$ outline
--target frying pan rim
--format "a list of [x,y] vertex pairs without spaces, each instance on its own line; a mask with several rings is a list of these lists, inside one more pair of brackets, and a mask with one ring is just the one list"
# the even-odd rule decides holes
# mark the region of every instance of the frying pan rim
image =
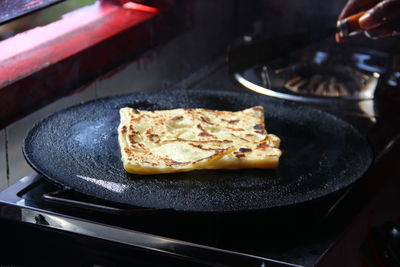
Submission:
[[[314,195],[306,199],[289,204],[278,204],[268,207],[225,210],[219,211],[197,210],[188,210],[172,208],[165,208],[165,210],[173,210],[174,212],[197,213],[230,213],[253,212],[262,212],[268,210],[283,208],[289,208],[327,198],[341,191],[345,190],[363,178],[374,162],[375,154],[372,148],[370,140],[363,134],[352,124],[346,121],[342,118],[324,110],[313,107],[300,102],[295,102],[282,99],[269,99],[270,101],[278,103],[284,103],[293,107],[303,106],[308,109],[330,117],[351,128],[355,135],[366,145],[365,149],[368,154],[368,164],[365,164],[362,172],[352,181],[336,190],[317,196]],[[31,160],[28,155],[27,148],[30,137],[34,134],[35,130],[48,120],[51,120],[53,116],[56,116],[60,113],[80,107],[98,102],[106,102],[109,100],[130,96],[148,95],[149,94],[168,92],[169,93],[186,91],[183,89],[164,89],[166,90],[148,91],[144,91],[114,95],[86,101],[60,109],[39,120],[29,129],[25,138],[23,141],[22,148],[23,155],[28,164],[39,174],[49,181],[61,188],[67,188],[88,196],[94,197],[100,199],[100,198],[79,190],[79,187],[72,187],[64,184],[56,179],[50,177],[45,171],[41,171]],[[202,94],[207,93],[215,94],[217,90],[203,89],[189,89],[188,91],[200,93]],[[218,92],[227,95],[235,96],[239,92],[227,91],[223,91],[219,90]],[[247,92],[240,92],[241,95],[260,95],[256,93],[245,91]],[[150,207],[141,207],[130,204],[133,207],[154,209]],[[118,204],[121,202],[105,199]],[[157,210],[161,208],[153,208]]]

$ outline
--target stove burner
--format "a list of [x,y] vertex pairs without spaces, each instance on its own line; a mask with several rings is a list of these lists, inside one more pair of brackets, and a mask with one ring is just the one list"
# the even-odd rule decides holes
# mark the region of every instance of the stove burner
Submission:
[[335,100],[373,100],[379,81],[383,74],[387,73],[390,65],[390,56],[385,53],[380,51],[361,49],[344,49],[328,47],[323,47],[317,48],[313,47],[291,53],[278,59],[256,65],[234,74],[235,78],[244,86],[254,91],[267,95],[284,99],[308,102],[323,102]]
[[[283,78],[283,87],[295,93],[307,95],[334,97],[358,97],[361,92],[363,92],[376,85],[379,75],[367,75],[356,69],[346,65],[311,64],[302,63],[298,64],[294,64],[274,71],[274,74]],[[262,71],[265,71],[264,66]]]

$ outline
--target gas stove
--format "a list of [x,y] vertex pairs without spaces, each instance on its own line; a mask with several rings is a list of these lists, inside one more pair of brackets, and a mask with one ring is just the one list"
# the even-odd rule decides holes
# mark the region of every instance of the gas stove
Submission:
[[[397,119],[386,115],[395,112],[396,104],[382,103],[370,98],[368,102],[375,112],[365,112],[358,103],[354,105],[343,104],[309,103],[332,113],[351,123],[363,133],[369,137],[376,154],[376,162],[363,179],[338,195],[331,196],[317,203],[312,202],[299,207],[259,212],[213,214],[200,212],[181,212],[133,207],[97,199],[66,189],[62,190],[39,174],[33,173],[0,193],[0,215],[4,220],[4,226],[23,234],[13,238],[19,246],[24,243],[24,251],[30,252],[33,261],[51,263],[56,258],[63,257],[66,264],[72,263],[78,265],[86,264],[101,266],[119,266],[129,264],[139,266],[331,266],[325,261],[337,251],[337,247],[348,231],[366,235],[355,228],[357,220],[364,220],[356,216],[379,199],[381,192],[392,185],[392,177],[399,173],[395,156],[399,153]],[[247,90],[228,74],[228,66],[223,60],[219,60],[192,75],[175,86],[186,90],[208,88],[232,91]],[[46,256],[38,259],[35,255],[45,248]],[[393,207],[391,218],[400,216],[397,209]],[[28,235],[34,237],[33,244],[24,241]],[[384,202],[379,205],[393,206],[393,203]],[[11,230],[5,236],[15,235]],[[71,257],[67,255],[79,255],[79,257]],[[355,246],[363,245],[355,242]]]

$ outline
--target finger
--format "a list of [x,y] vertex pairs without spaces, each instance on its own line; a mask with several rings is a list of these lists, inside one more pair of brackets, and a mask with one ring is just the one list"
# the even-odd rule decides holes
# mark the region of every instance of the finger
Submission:
[[400,34],[400,23],[398,22],[390,24],[389,24],[378,27],[368,31],[365,31],[365,35],[370,38],[372,39],[385,38],[383,37],[399,36]]
[[384,0],[368,11],[365,15],[360,18],[359,22],[361,29],[368,30],[373,29],[394,20],[400,18],[400,0]]
[[335,40],[337,43],[341,43],[345,41],[345,38],[339,34],[337,32],[335,35]]
[[349,16],[357,13],[361,11],[367,10],[371,8],[381,1],[379,0],[349,0],[343,9],[338,18],[338,20],[344,19],[345,18]]

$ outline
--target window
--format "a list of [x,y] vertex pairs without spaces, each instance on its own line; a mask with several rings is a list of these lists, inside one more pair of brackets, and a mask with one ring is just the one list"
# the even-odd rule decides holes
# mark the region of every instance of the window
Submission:
[[[132,59],[140,53],[177,33],[185,28],[185,10],[189,1],[168,0],[162,1],[150,1],[152,6],[142,3],[122,1],[88,1],[82,6],[63,15],[58,19],[45,25],[33,28],[0,41],[0,128],[40,107],[65,95],[94,79],[98,76]],[[59,9],[69,1],[58,4]],[[53,17],[57,17],[57,13],[53,13]],[[56,4],[48,9],[57,7]]]

